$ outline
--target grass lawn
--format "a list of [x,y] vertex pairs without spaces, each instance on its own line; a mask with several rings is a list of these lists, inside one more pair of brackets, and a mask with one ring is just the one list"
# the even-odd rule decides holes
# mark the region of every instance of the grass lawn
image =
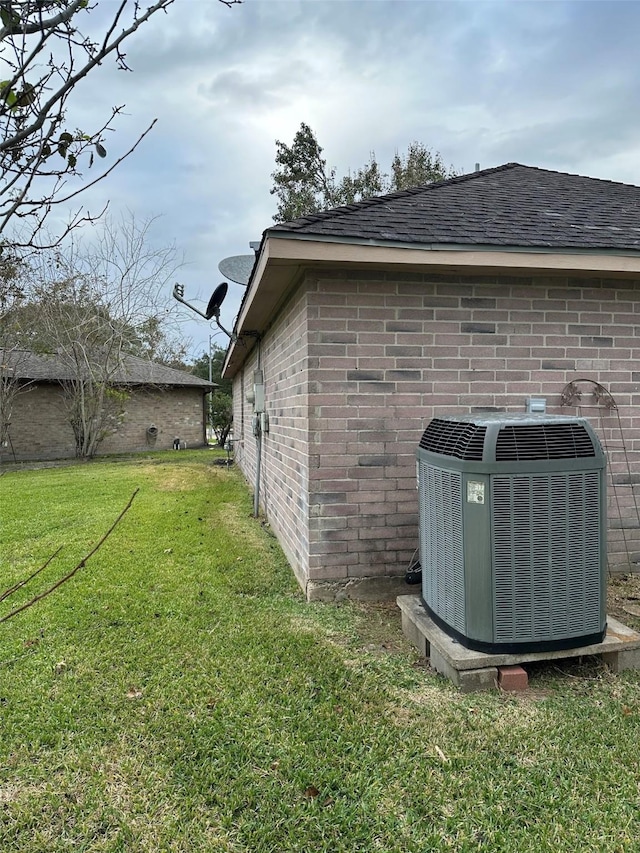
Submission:
[[140,490],[128,514],[87,566],[49,598],[0,627],[0,850],[24,853],[70,851],[216,851],[335,853],[458,851],[640,851],[640,674],[613,676],[595,660],[530,670],[530,692],[515,697],[496,693],[461,695],[421,663],[401,636],[399,614],[394,606],[308,604],[303,600],[276,541],[251,515],[251,498],[238,472],[212,465],[214,451],[188,451],[36,470],[9,471],[0,477],[0,566],[3,588],[28,574],[61,544],[64,550],[34,583],[34,593],[78,562],[110,525],[138,486]]

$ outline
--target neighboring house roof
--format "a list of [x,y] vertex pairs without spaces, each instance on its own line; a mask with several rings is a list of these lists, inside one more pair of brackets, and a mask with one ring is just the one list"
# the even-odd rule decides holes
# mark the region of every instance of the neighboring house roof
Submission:
[[[129,385],[151,385],[199,387],[206,391],[216,389],[217,385],[185,371],[178,370],[131,355],[124,355],[121,367],[109,378],[114,384]],[[14,376],[25,381],[42,381],[59,382],[74,379],[74,373],[60,357],[53,355],[39,354],[23,350],[12,350],[0,354],[0,367]]]
[[318,213],[274,226],[264,233],[286,232],[290,234],[355,238],[409,244],[446,244],[625,250],[640,251],[640,187],[510,163],[502,166],[367,200],[355,204]]

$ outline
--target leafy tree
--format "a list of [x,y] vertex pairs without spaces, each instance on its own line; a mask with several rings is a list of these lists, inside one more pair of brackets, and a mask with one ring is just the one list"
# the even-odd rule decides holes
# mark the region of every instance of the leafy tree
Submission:
[[211,396],[211,403],[210,422],[219,446],[224,447],[232,427],[233,421],[233,399],[231,394],[216,390]]
[[[168,9],[174,0],[54,0],[0,0],[0,236],[10,224],[20,219],[25,225],[19,242],[32,245],[53,205],[71,201],[83,190],[105,177],[118,163],[132,152],[152,127],[147,128],[134,145],[89,183],[73,191],[67,179],[80,175],[81,168],[91,168],[95,155],[100,161],[108,156],[104,143],[106,134],[125,107],[116,107],[93,128],[76,129],[67,123],[67,107],[74,90],[93,69],[112,57],[119,69],[129,70],[123,50],[126,41],[153,16]],[[92,218],[79,210],[55,240],[56,245],[73,226]],[[229,7],[237,0],[219,0]]]
[[219,386],[211,395],[209,419],[219,446],[223,447],[232,428],[233,416],[232,382],[221,375],[226,352],[224,348],[214,344],[211,349],[210,355],[204,352],[191,366],[191,373],[203,379],[210,379]]
[[415,141],[409,144],[406,154],[402,155],[396,153],[391,164],[391,174],[389,184],[389,191],[398,191],[434,182],[455,176],[456,172],[451,168],[447,169],[439,152],[434,153],[419,142]]
[[383,173],[373,152],[365,165],[338,180],[335,169],[327,169],[326,160],[322,157],[323,150],[311,128],[302,122],[291,146],[276,140],[276,169],[272,174],[274,184],[270,192],[277,197],[277,214],[272,218],[277,222],[287,221],[333,207],[352,204],[363,199],[432,182],[453,176],[455,171],[445,167],[439,152],[433,153],[420,142],[412,142],[404,155],[396,154],[391,164],[391,174]]
[[187,346],[184,340],[178,337],[167,326],[167,317],[155,314],[137,323],[132,330],[130,349],[130,353],[154,362],[179,370],[189,370],[185,362],[187,350]]

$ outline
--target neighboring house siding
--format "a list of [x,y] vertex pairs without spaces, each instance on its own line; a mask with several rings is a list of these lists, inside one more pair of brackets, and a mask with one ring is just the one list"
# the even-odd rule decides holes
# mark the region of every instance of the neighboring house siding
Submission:
[[[567,383],[580,377],[597,381],[608,387],[618,404],[632,479],[640,479],[640,337],[636,321],[640,315],[640,284],[631,280],[578,278],[375,273],[337,271],[309,272],[293,297],[261,341],[271,431],[263,446],[265,509],[299,578],[312,598],[335,588],[335,584],[389,576],[402,578],[417,545],[418,507],[415,479],[415,451],[423,429],[433,416],[484,410],[524,411],[528,396],[546,397],[549,413],[575,414],[578,410],[560,407],[560,394]],[[609,447],[616,490],[609,488],[609,556],[613,567],[627,568],[627,551],[640,552],[637,512],[627,471],[616,412],[583,409]],[[251,427],[244,423],[245,474],[250,470]],[[245,392],[255,363],[247,361],[244,368]],[[308,476],[309,510],[303,500]]]
[[253,406],[246,401],[246,394],[252,389],[254,372],[259,364],[263,372],[270,429],[262,438],[262,458],[260,492],[260,504],[280,542],[301,584],[305,585],[308,569],[309,535],[309,504],[308,500],[309,456],[308,416],[309,408],[307,342],[307,299],[304,286],[283,309],[273,327],[248,358],[234,382],[234,417],[235,457],[249,483],[255,488],[257,443],[252,430]]
[[16,396],[13,405],[9,430],[10,443],[8,447],[1,448],[3,461],[40,460],[75,457],[75,444],[72,430],[66,418],[63,397],[59,385],[46,383],[32,383]]
[[[189,447],[199,447],[205,444],[204,430],[203,395],[201,388],[170,388],[166,389],[135,387],[125,405],[125,415],[116,432],[106,437],[98,447],[98,455],[171,448],[176,435]],[[37,383],[15,398],[10,429],[11,445],[3,449],[2,461],[23,460],[70,458],[75,456],[73,432],[66,418],[64,404],[59,387],[54,383]],[[158,434],[155,440],[148,436],[147,428],[153,424],[158,428]]]
[[[106,437],[99,447],[99,455],[117,452],[135,452],[147,449],[171,449],[176,436],[188,448],[201,447],[206,443],[204,428],[204,396],[200,388],[154,388],[136,387],[126,402],[123,420],[117,431]],[[149,438],[147,430],[153,424],[159,431],[155,440]]]

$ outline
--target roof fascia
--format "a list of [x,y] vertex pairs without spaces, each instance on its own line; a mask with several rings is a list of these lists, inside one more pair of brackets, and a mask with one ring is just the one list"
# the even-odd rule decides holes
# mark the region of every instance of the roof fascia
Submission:
[[442,244],[409,244],[301,234],[280,231],[265,233],[257,263],[238,315],[234,329],[237,339],[231,342],[224,362],[223,377],[233,377],[252,349],[246,336],[254,339],[268,327],[275,313],[306,267],[325,268],[347,265],[360,269],[371,267],[409,271],[460,272],[543,274],[587,274],[614,277],[640,277],[640,252],[591,249]]
[[409,243],[402,241],[391,241],[368,238],[354,238],[329,235],[316,235],[280,231],[273,233],[267,233],[269,240],[281,240],[302,242],[339,244],[353,246],[375,246],[383,249],[392,248],[422,252],[479,252],[533,254],[604,256],[637,258],[640,262],[640,251],[631,249],[527,246],[516,245],[435,243]]

